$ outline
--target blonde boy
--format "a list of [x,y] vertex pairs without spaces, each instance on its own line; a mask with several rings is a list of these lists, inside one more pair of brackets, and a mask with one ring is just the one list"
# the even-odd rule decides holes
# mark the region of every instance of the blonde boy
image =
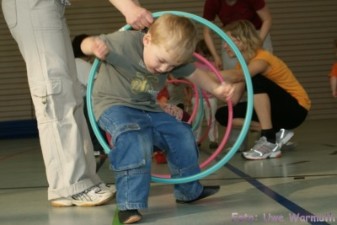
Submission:
[[[165,150],[172,177],[184,177],[200,173],[198,162],[198,150],[193,134],[189,125],[176,119],[163,111],[156,103],[156,95],[163,87],[169,73],[178,78],[186,78],[223,100],[230,97],[233,91],[233,87],[224,83],[221,84],[213,77],[195,68],[192,62],[192,54],[195,49],[197,34],[195,26],[188,18],[172,15],[163,15],[152,24],[147,33],[136,31],[124,31],[96,37],[89,37],[82,42],[82,51],[89,55],[93,54],[103,60],[93,91],[94,112],[100,126],[112,136],[112,147],[109,155],[116,181],[117,195],[116,199],[119,210],[119,220],[124,223],[133,223],[139,221],[142,217],[138,210],[147,207],[147,203],[151,179],[151,160],[153,145]],[[213,194],[219,190],[219,186],[203,186],[197,181],[175,185],[174,193],[177,203],[190,203]]]
[[[242,154],[244,158],[254,160],[281,157],[282,154],[281,149],[282,145],[286,144],[294,134],[292,130],[301,125],[306,118],[311,106],[311,101],[306,91],[286,64],[279,58],[266,50],[262,48],[260,37],[252,24],[246,20],[241,20],[231,23],[225,27],[225,31],[237,46],[241,52],[247,64],[252,80],[254,95],[254,110],[251,125],[254,129],[258,129],[261,131],[260,138],[250,150]],[[237,84],[236,92],[244,87],[244,78],[243,73],[239,65],[235,70],[226,70],[222,71],[225,80]],[[239,102],[233,109],[233,124],[241,124],[245,117],[247,106],[247,102]],[[227,125],[227,107],[220,107],[216,113],[216,119],[222,125]],[[235,57],[235,55],[227,43],[224,47],[230,57]],[[237,93],[235,99],[237,99],[243,93]]]

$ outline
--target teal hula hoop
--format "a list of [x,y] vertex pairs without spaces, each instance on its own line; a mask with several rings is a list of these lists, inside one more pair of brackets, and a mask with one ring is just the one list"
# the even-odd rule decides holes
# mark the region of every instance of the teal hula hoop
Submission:
[[[231,48],[235,54],[242,68],[244,75],[246,85],[247,97],[247,107],[246,116],[240,133],[238,138],[229,152],[220,160],[215,164],[207,169],[204,170],[197,174],[191,176],[179,178],[161,178],[152,176],[152,181],[155,182],[170,184],[177,184],[190,182],[194,181],[199,180],[213,173],[223,167],[234,155],[242,143],[245,137],[249,130],[253,109],[253,89],[250,74],[246,63],[241,53],[237,47],[224,31],[221,30],[218,26],[211,22],[199,16],[190,13],[178,11],[163,11],[159,12],[153,13],[153,17],[156,18],[162,15],[167,14],[171,14],[180,16],[184,16],[201,24],[209,28],[223,39]],[[89,74],[87,89],[87,107],[89,118],[90,123],[96,136],[97,136],[98,140],[104,149],[104,150],[108,155],[110,148],[106,142],[103,138],[100,132],[93,112],[91,96],[92,96],[93,85],[96,74],[101,62],[97,59],[95,59]],[[126,25],[119,30],[126,30],[131,28],[132,26]]]

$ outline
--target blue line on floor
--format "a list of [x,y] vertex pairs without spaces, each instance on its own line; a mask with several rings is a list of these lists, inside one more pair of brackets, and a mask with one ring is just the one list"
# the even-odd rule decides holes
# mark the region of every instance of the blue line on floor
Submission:
[[305,221],[309,223],[309,224],[316,225],[331,225],[328,223],[323,221],[335,222],[336,218],[333,217],[333,215],[327,215],[326,219],[319,216],[316,216],[298,205],[279,194],[275,192],[255,179],[251,177],[235,167],[229,164],[226,164],[225,168],[226,167],[231,171],[242,178],[262,192],[292,212],[294,216],[298,216],[299,221],[297,222],[304,222],[299,219],[307,220]]

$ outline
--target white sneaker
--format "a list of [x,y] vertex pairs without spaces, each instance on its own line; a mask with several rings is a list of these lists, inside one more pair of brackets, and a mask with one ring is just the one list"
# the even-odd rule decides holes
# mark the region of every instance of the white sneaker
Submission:
[[115,192],[113,192],[104,184],[106,187],[101,188],[100,186],[103,186],[102,183],[94,186],[80,193],[79,193],[67,198],[62,198],[56,199],[51,201],[51,205],[55,207],[66,207],[75,205],[76,206],[89,207],[102,205],[106,203],[112,198],[113,198]]
[[281,157],[282,154],[280,150],[280,145],[276,143],[271,143],[267,141],[266,137],[262,136],[250,150],[250,151],[244,152],[243,151],[242,156],[247,159],[251,159],[256,160],[260,159],[273,158]]
[[65,198],[60,198],[52,200],[51,201],[51,205],[54,207],[68,207],[73,206],[73,204],[71,198],[72,197],[67,198],[63,197]]
[[294,132],[290,130],[282,129],[280,129],[276,134],[276,143],[280,145],[280,147],[281,147],[289,142],[290,139],[294,136]]
[[105,191],[109,191],[113,193],[113,197],[115,196],[116,192],[116,190],[115,185],[110,185],[103,183],[101,183],[97,186],[100,186],[98,187],[102,189],[101,190]]

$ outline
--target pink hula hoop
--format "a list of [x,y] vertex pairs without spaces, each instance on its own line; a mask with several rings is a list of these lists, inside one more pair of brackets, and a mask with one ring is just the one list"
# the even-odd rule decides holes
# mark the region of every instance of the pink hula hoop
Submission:
[[[210,157],[200,164],[200,168],[202,169],[209,165],[221,152],[223,150],[226,143],[229,137],[231,131],[233,118],[233,109],[232,102],[228,100],[227,102],[228,108],[228,121],[227,125],[226,130],[218,148],[212,153]],[[209,61],[199,54],[194,52],[194,56],[200,61],[206,65],[210,68],[212,72],[214,72],[218,79],[221,83],[224,82],[223,78],[220,73]],[[169,178],[172,177],[168,174],[153,174],[154,176],[162,178]],[[199,100],[199,96],[198,94],[198,98]]]

